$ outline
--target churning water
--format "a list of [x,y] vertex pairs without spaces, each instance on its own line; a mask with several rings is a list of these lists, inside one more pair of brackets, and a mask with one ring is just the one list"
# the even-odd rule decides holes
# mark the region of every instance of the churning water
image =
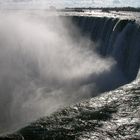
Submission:
[[[125,83],[128,81],[121,68],[116,54],[121,54],[118,50],[121,43],[125,44],[126,43],[121,41],[126,31],[121,34],[120,38],[117,38],[116,48],[110,56],[103,57],[97,53],[99,49],[93,49],[98,45],[87,37],[81,35],[81,33],[73,23],[69,20],[55,16],[52,17],[40,14],[22,13],[12,13],[4,12],[0,14],[1,21],[0,19],[0,113],[1,111],[0,120],[0,132],[8,131],[15,128],[20,127],[33,120],[45,115],[47,115],[53,112],[59,108],[96,95],[100,92],[108,90]],[[110,34],[114,31],[113,27],[116,27],[114,21],[110,22],[111,27]],[[83,20],[79,26],[88,27]],[[92,34],[98,37],[97,31],[92,30]],[[112,36],[112,41],[116,36]]]

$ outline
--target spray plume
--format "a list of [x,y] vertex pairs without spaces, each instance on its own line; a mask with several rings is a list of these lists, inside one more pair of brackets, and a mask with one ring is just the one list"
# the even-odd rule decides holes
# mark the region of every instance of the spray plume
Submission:
[[[0,129],[1,133],[24,125],[29,122],[42,116],[47,115],[57,110],[57,109],[95,95],[100,91],[110,88],[115,80],[115,82],[121,80],[116,78],[121,74],[115,67],[116,62],[110,58],[103,59],[95,52],[91,51],[89,46],[94,44],[88,39],[82,37],[74,25],[70,22],[63,20],[57,16],[51,17],[46,15],[46,13],[40,14],[22,13],[4,13],[6,12],[0,14],[1,21],[0,22],[0,110],[1,114],[0,117]],[[65,27],[69,25],[69,29]],[[109,78],[113,76],[115,78]],[[107,78],[109,82],[106,82]]]

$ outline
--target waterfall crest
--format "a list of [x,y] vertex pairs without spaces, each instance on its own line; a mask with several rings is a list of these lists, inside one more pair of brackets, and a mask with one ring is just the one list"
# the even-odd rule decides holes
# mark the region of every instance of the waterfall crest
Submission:
[[97,42],[96,49],[101,56],[105,57],[112,56],[117,62],[118,67],[121,68],[122,71],[126,78],[129,82],[135,79],[138,73],[140,64],[140,41],[139,43],[140,37],[140,25],[135,22],[135,20],[119,19],[109,18],[103,17],[105,18],[95,17],[81,17],[75,16],[73,17],[72,18],[73,22],[78,26],[82,34],[89,37],[94,41]]

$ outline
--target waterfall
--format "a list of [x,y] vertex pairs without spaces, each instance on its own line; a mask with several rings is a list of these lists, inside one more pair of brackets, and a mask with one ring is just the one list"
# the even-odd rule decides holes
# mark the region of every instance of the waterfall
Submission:
[[118,67],[120,68],[123,73],[123,74],[128,81],[129,82],[135,79],[138,73],[140,64],[140,25],[133,20],[109,18],[103,17],[105,18],[95,17],[89,17],[76,16],[72,17],[73,22],[75,23],[80,30],[83,35],[89,37],[99,45],[96,45],[96,49],[101,56],[105,57],[112,56],[117,62]]
[[102,17],[104,18],[95,17],[73,16],[59,16],[54,17],[46,16],[43,12],[43,15],[30,13],[5,13],[0,15],[1,19],[0,24],[0,111],[2,114],[0,117],[0,133],[22,126],[33,120],[43,116],[48,115],[60,108],[100,94],[105,91],[109,91],[127,83],[135,79],[139,70],[140,60],[140,27],[132,20],[124,20]]

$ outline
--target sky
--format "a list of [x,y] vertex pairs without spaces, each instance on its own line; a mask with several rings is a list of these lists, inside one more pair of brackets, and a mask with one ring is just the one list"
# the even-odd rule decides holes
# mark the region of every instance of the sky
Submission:
[[112,7],[123,6],[140,7],[140,0],[0,0],[0,7],[3,8],[46,8],[50,6],[55,6],[56,8],[73,7],[106,7],[110,6]]

